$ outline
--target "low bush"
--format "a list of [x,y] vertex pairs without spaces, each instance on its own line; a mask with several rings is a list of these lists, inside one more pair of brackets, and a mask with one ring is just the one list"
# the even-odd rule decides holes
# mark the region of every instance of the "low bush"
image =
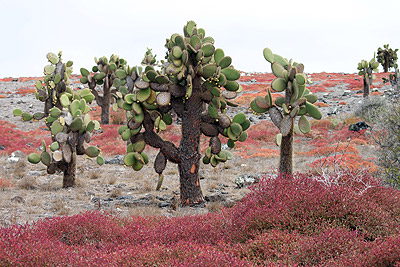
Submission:
[[156,217],[143,217],[121,218],[114,215],[95,211],[68,217],[58,217],[44,220],[28,225],[0,228],[0,266],[201,266],[294,266],[298,265],[311,266],[400,266],[400,229],[399,225],[400,211],[400,192],[394,189],[380,186],[374,177],[366,175],[364,180],[369,186],[351,181],[359,179],[350,174],[339,183],[333,182],[321,182],[321,177],[305,174],[298,174],[293,177],[269,176],[262,179],[251,188],[251,192],[233,207],[204,215],[174,218]]

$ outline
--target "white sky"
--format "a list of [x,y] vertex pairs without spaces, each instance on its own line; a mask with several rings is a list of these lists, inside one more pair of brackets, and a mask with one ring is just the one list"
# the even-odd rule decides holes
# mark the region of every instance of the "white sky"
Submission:
[[391,48],[400,48],[400,0],[337,0],[333,1],[313,0],[258,1],[216,0],[187,1],[181,0],[130,1],[126,0],[8,0],[3,0],[0,6],[0,77],[43,76],[43,68],[47,63],[45,56],[48,52],[63,51],[63,60],[74,60],[74,73],[78,73],[81,66],[90,69],[94,64],[94,57],[109,56],[114,53],[127,60],[129,65],[139,65],[147,47],[152,48],[159,60],[165,57],[165,39],[176,33],[183,34],[182,29],[188,20],[193,20],[211,36],[215,39],[215,46],[224,50],[233,60],[233,64],[237,69],[245,71],[270,72],[270,66],[263,57],[262,52],[263,48],[268,47],[275,53],[305,64],[305,72],[341,72],[352,73],[356,72],[357,63],[363,59],[370,60],[377,48],[389,43]]

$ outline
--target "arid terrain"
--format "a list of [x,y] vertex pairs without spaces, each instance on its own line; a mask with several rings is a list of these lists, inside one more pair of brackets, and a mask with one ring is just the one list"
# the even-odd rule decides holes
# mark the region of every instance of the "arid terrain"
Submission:
[[[122,165],[124,143],[116,132],[124,118],[121,112],[113,112],[111,120],[113,125],[103,127],[103,133],[98,133],[93,136],[93,143],[101,148],[107,163],[100,167],[91,159],[79,156],[76,188],[62,189],[62,174],[48,175],[43,164],[34,165],[27,162],[26,156],[40,147],[42,137],[49,139],[49,134],[40,122],[24,122],[18,117],[13,117],[12,110],[16,108],[31,112],[42,111],[42,103],[34,98],[34,83],[39,78],[6,78],[0,80],[0,216],[0,226],[33,222],[39,219],[61,215],[72,215],[88,210],[106,210],[123,216],[136,215],[152,215],[179,216],[217,211],[225,206],[231,206],[248,192],[247,184],[242,185],[241,181],[245,180],[251,183],[267,172],[274,172],[278,163],[279,149],[274,142],[274,137],[277,131],[266,114],[256,116],[249,111],[247,103],[257,95],[265,95],[266,89],[272,78],[272,74],[242,74],[241,80],[244,90],[236,100],[240,105],[239,110],[243,112],[250,118],[252,125],[249,131],[249,140],[233,149],[234,159],[215,168],[201,164],[201,186],[208,205],[204,208],[183,208],[178,206],[179,192],[179,180],[177,166],[168,162],[164,175],[164,181],[160,191],[155,191],[158,178],[152,167],[157,150],[146,147],[150,160],[140,173]],[[295,140],[294,170],[300,172],[315,171],[323,171],[341,164],[347,164],[360,169],[377,168],[374,162],[376,148],[364,133],[353,133],[348,131],[348,126],[360,120],[352,114],[362,102],[362,80],[355,74],[319,73],[310,75],[313,81],[309,89],[318,96],[318,104],[323,114],[323,118],[320,122],[314,121],[311,132],[306,135],[296,135]],[[391,94],[391,88],[381,82],[385,74],[379,74],[373,85],[372,95],[381,97]],[[175,142],[179,142],[179,125],[174,124],[165,134],[165,138],[170,138]],[[338,155],[350,154],[355,156],[330,165],[324,159]],[[93,116],[99,118],[99,108],[93,105]],[[81,87],[78,77],[74,77],[74,88]],[[203,148],[207,141],[203,139]]]

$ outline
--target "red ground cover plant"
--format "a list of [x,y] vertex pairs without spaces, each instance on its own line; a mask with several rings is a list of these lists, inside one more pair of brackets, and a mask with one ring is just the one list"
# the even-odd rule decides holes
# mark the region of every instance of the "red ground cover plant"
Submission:
[[0,155],[9,155],[16,150],[20,150],[26,154],[29,153],[35,152],[37,147],[42,146],[42,139],[44,138],[47,144],[51,144],[51,139],[49,133],[46,129],[39,128],[34,130],[28,131],[27,132],[16,129],[15,125],[5,121],[0,121],[0,145],[4,146],[4,150],[0,150]]
[[24,96],[28,94],[34,94],[36,90],[34,86],[24,86],[19,88],[18,88],[16,92],[16,94],[20,94],[20,95]]
[[[30,225],[17,225],[6,228],[0,228],[0,266],[400,266],[400,228],[398,224],[400,213],[400,192],[394,189],[380,186],[375,178],[367,175],[363,179],[369,182],[369,187],[360,192],[361,184],[347,184],[323,183],[315,176],[304,174],[298,174],[293,177],[286,178],[274,175],[262,178],[241,201],[231,208],[219,212],[202,215],[170,218],[162,217],[143,217],[121,218],[115,215],[94,211],[68,217],[57,217],[40,221]],[[355,178],[350,173],[347,179]]]

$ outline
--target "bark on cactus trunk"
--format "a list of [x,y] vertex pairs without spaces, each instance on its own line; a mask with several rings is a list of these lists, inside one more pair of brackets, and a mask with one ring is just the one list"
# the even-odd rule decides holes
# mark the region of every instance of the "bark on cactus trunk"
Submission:
[[108,79],[106,79],[106,81],[103,87],[103,96],[101,106],[101,124],[103,125],[107,125],[109,124],[110,114],[110,110],[111,92],[110,87],[108,84]]
[[364,98],[369,96],[370,90],[371,80],[373,79],[367,78],[364,74],[363,79],[363,96]]
[[293,172],[293,125],[288,135],[282,137],[281,145],[280,150],[280,155],[279,172],[285,174],[292,174]]
[[389,55],[385,55],[384,58],[385,62],[384,63],[384,67],[383,65],[384,69],[384,73],[387,73],[389,69],[390,64],[389,59]]
[[202,110],[201,89],[200,77],[193,80],[193,95],[185,102],[185,108],[182,119],[182,136],[179,148],[180,158],[178,165],[180,176],[180,197],[182,205],[191,206],[198,205],[204,202],[203,194],[201,190],[198,172],[199,170],[199,162],[201,157],[199,151],[200,136],[201,134],[200,130],[201,114]]
[[58,167],[62,172],[63,170],[63,188],[73,187],[75,186],[76,176],[76,151],[77,150],[73,149],[71,157],[71,161],[68,163],[64,161],[60,162],[59,161]]

